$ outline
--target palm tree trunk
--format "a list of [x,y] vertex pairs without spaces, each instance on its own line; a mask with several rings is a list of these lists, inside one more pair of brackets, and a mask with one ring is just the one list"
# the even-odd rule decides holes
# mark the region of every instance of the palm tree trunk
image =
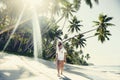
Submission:
[[63,24],[62,31],[64,29],[66,21],[67,21],[67,18],[65,18],[65,20]]
[[94,35],[90,36],[89,36],[84,39],[86,39],[91,38],[96,36]]
[[21,45],[22,45],[22,41],[20,41],[18,49],[20,49]]
[[56,24],[62,20],[64,16],[63,14],[55,23]]
[[25,47],[29,46],[32,42],[31,43],[32,37],[33,36],[29,37],[28,41],[26,42],[26,46]]
[[18,49],[20,48],[23,42],[24,37],[22,37],[26,34],[22,34],[20,42]]
[[85,34],[96,30],[97,28],[93,29],[92,29],[82,33],[80,34]]
[[13,48],[15,48],[18,42],[17,40],[14,40],[14,43]]
[[32,43],[28,45],[27,45],[23,52],[25,52],[34,44]]

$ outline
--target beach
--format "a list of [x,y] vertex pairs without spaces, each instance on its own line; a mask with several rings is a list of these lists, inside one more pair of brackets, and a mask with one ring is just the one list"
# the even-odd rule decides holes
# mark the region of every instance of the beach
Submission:
[[113,69],[106,70],[108,69],[104,69],[106,68],[102,66],[81,66],[77,65],[65,64],[64,71],[65,69],[64,73],[64,76],[61,78],[57,77],[57,73],[56,66],[55,62],[47,61],[42,59],[38,59],[37,61],[32,58],[21,56],[13,55],[9,54],[5,54],[0,57],[0,80],[120,80],[120,70],[118,69],[117,68],[116,72],[111,70]]

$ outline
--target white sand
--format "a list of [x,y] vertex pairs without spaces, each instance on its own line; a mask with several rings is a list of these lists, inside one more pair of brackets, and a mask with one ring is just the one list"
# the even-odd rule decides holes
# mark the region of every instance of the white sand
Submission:
[[89,66],[86,67],[82,66],[73,65],[67,64],[65,66],[64,76],[65,75],[63,79],[59,79],[57,76],[57,72],[55,63],[48,61],[40,59],[37,61],[34,60],[34,59],[26,57],[21,56],[11,55],[6,54],[1,57],[0,58],[0,80],[120,80],[120,75],[100,71],[89,68]]

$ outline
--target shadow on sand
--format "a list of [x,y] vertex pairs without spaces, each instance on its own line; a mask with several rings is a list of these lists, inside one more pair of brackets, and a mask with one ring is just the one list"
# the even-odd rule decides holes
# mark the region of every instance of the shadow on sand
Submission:
[[[24,71],[26,70],[23,68],[18,69],[20,70],[0,70],[0,80],[16,80],[22,77],[25,78],[29,76],[30,76],[34,75],[28,71]],[[26,72],[27,76],[23,75],[24,72],[25,74]]]
[[68,76],[63,75],[64,76],[59,79],[64,80],[73,80],[67,77]]

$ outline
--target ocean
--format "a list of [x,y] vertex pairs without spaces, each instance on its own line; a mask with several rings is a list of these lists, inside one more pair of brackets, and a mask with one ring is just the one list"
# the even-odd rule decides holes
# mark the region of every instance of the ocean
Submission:
[[120,76],[120,65],[99,65],[95,66],[90,66],[90,68],[92,68],[94,70],[98,70],[104,72],[108,72],[116,74],[119,74]]

